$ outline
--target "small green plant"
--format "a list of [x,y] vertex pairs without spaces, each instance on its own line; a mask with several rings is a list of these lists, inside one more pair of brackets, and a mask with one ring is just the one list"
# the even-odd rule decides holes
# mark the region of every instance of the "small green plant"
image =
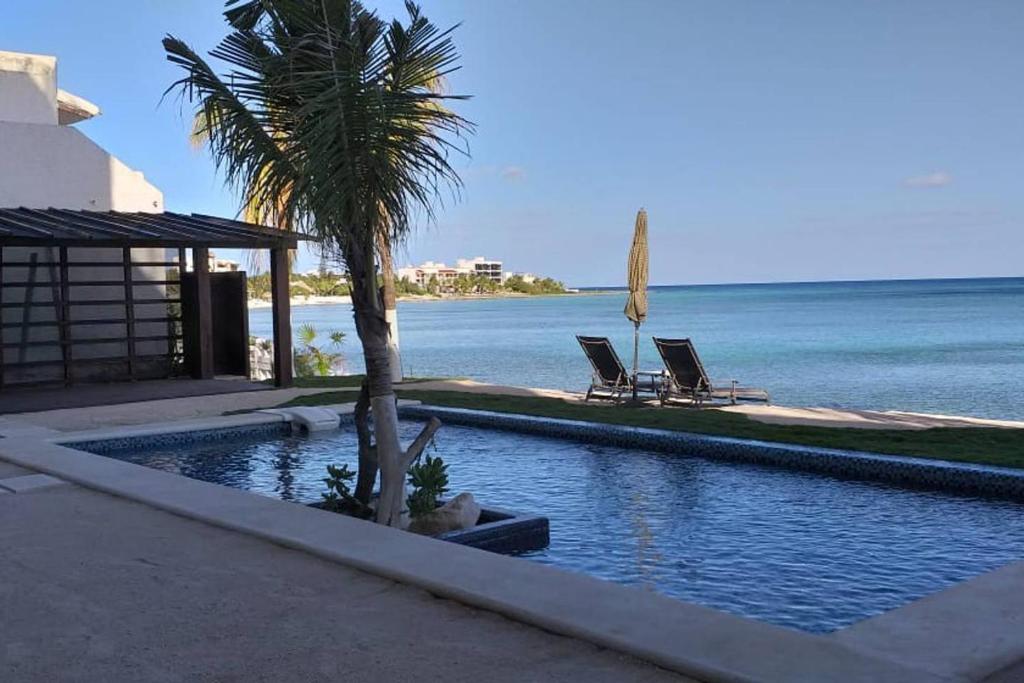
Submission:
[[298,377],[324,377],[330,375],[334,366],[342,361],[344,357],[341,353],[329,350],[339,348],[344,342],[345,336],[344,332],[334,331],[329,333],[329,344],[321,345],[317,343],[318,331],[311,325],[307,323],[299,327],[297,334],[297,339],[299,346],[294,355],[296,372]]
[[334,512],[349,512],[358,502],[351,493],[351,484],[356,475],[354,471],[350,470],[347,464],[339,467],[334,465],[327,465],[328,477],[323,479],[327,487],[327,491],[322,494],[322,508]]
[[448,490],[448,465],[443,462],[442,458],[427,455],[424,462],[413,464],[409,469],[409,483],[414,487],[407,500],[407,506],[411,517],[416,517],[429,513],[436,509],[440,499]]

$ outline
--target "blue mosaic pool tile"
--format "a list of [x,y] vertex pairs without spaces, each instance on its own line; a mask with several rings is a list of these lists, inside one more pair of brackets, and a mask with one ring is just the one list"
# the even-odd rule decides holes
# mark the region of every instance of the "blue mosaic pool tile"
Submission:
[[104,455],[124,450],[159,447],[178,444],[188,444],[236,439],[245,440],[277,438],[291,434],[291,425],[287,422],[275,422],[259,425],[246,425],[235,427],[225,427],[202,430],[122,437],[90,441],[82,441],[64,444],[68,447],[100,455]]
[[400,417],[423,419],[433,415],[453,424],[526,433],[622,447],[642,449],[685,456],[693,456],[802,470],[837,477],[890,483],[905,487],[925,488],[974,495],[1024,501],[1024,472],[1013,469],[904,456],[888,455],[712,436],[701,434],[474,410],[428,406],[404,406],[400,408]]

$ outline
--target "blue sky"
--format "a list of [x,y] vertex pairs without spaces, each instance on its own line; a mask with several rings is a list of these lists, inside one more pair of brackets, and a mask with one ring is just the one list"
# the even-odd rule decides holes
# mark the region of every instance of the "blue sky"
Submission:
[[[640,0],[635,2],[448,0],[423,3],[427,15],[441,25],[463,22],[456,35],[465,68],[452,78],[453,90],[475,96],[461,111],[478,124],[470,159],[459,162],[466,184],[460,201],[441,210],[437,224],[421,226],[400,261],[482,256],[504,259],[508,268],[548,274],[574,285],[621,284],[635,211],[643,205],[650,213],[653,284],[878,278],[1023,275],[1024,232],[1024,4],[1018,0],[887,2],[699,2]],[[217,0],[106,0],[102,3],[36,0],[9,7],[0,26],[0,49],[58,55],[61,86],[100,105],[105,114],[79,128],[164,190],[168,209],[234,215],[238,202],[216,176],[206,154],[188,148],[186,120],[173,100],[159,100],[176,73],[165,61],[159,39],[169,32],[205,51],[225,33]],[[401,10],[400,1],[369,2],[388,17]],[[313,267],[317,259],[305,255],[300,267]]]

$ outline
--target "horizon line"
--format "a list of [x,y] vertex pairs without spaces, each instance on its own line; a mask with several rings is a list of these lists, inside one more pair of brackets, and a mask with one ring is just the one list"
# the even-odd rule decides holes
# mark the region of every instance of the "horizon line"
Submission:
[[[886,282],[917,282],[940,281],[993,280],[1005,280],[1024,279],[1024,274],[1008,276],[958,276],[936,277],[904,277],[882,278],[860,278],[825,280],[794,280],[760,281],[706,283],[690,283],[656,284],[649,285],[648,289],[679,287],[710,287],[743,286],[790,285],[815,284],[848,284]],[[623,290],[628,289],[628,285],[566,285],[570,288],[584,290]]]

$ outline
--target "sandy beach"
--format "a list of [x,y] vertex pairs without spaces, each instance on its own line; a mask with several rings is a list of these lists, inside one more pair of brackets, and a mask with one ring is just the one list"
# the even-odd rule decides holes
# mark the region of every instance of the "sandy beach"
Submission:
[[[720,406],[713,409],[742,414],[755,421],[768,424],[867,429],[904,430],[920,430],[934,428],[993,428],[1024,429],[1024,421],[986,419],[967,416],[920,413],[904,411],[878,411],[796,406],[739,404]],[[489,384],[467,379],[448,379],[414,383],[409,388],[428,391],[456,391],[476,394],[552,398],[575,402],[584,402],[584,392]],[[592,401],[590,405],[616,407],[614,402]]]
[[[314,296],[292,297],[290,303],[292,307],[303,306],[338,305],[347,304],[351,304],[351,296]],[[247,303],[249,309],[259,309],[270,308],[272,304],[269,300],[257,299],[250,298]]]
[[[397,301],[424,301],[428,302],[506,299],[532,299],[573,296],[589,296],[610,293],[606,291],[574,291],[570,292],[545,294],[527,294],[514,292],[464,295],[460,294],[424,295],[405,295],[397,297]],[[351,304],[351,297],[347,295],[341,296],[317,296],[293,296],[290,301],[292,307],[307,306],[338,305]],[[249,298],[248,303],[248,309],[263,309],[271,307],[271,302],[267,300]]]

